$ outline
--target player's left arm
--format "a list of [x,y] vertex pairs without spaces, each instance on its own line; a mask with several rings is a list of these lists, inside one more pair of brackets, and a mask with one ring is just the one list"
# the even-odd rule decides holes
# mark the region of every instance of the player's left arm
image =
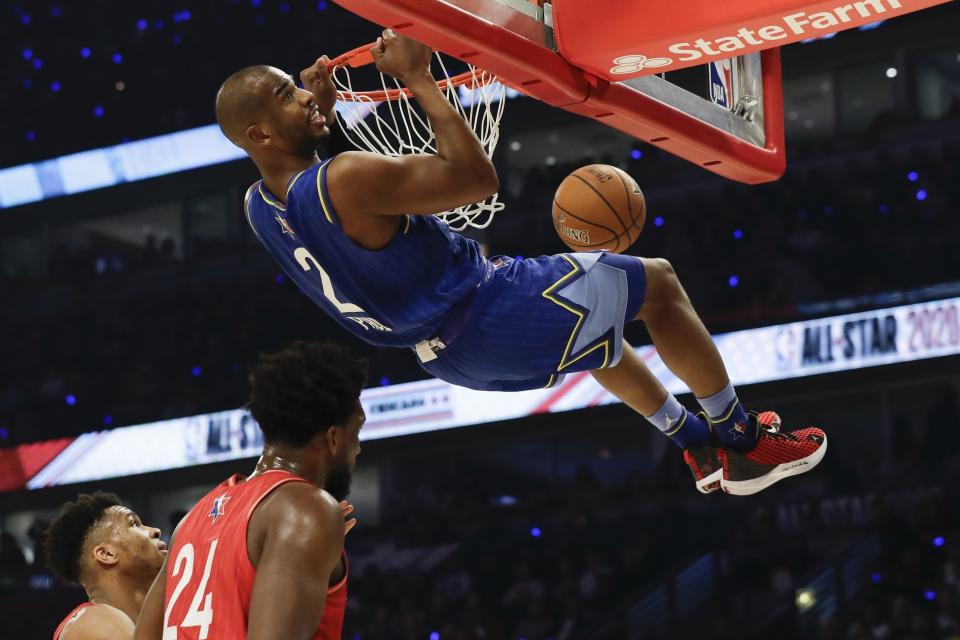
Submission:
[[[342,507],[327,493],[305,483],[290,483],[281,491],[275,492],[260,508],[265,512],[253,515],[267,524],[262,551],[256,564],[256,571],[248,616],[248,640],[306,640],[312,637],[320,623],[331,576],[341,560],[345,526]],[[249,533],[253,534],[258,526],[252,519]]]

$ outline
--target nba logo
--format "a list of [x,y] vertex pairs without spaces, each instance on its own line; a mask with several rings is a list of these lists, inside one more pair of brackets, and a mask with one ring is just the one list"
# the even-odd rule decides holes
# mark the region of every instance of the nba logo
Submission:
[[715,61],[709,62],[709,91],[712,102],[721,107],[728,110],[732,110],[735,104],[733,62],[730,58],[725,60]]

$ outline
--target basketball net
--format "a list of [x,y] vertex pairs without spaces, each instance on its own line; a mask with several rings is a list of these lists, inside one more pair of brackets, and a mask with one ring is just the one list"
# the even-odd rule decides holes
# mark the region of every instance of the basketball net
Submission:
[[[436,137],[428,120],[415,106],[411,92],[394,79],[380,73],[381,91],[355,91],[349,68],[368,64],[362,47],[333,61],[332,78],[337,89],[340,126],[349,141],[359,149],[394,157],[411,154],[437,154]],[[434,54],[443,75],[438,84],[446,97],[475,132],[487,155],[491,158],[499,139],[499,126],[504,112],[506,87],[490,74],[471,66],[463,73],[451,77],[441,56]],[[495,194],[482,201],[435,214],[454,230],[461,231],[469,227],[485,229],[505,205],[499,201],[499,194]],[[355,55],[360,61],[350,61],[355,51]]]

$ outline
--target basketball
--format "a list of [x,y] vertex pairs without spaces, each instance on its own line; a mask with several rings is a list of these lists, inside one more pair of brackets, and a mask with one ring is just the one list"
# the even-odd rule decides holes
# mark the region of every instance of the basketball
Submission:
[[564,179],[557,190],[552,205],[552,213],[554,226],[562,241],[575,252],[601,250],[617,253],[627,250],[640,235],[646,216],[646,206],[643,194],[636,181],[625,172],[614,166],[602,164],[592,164],[577,169]]

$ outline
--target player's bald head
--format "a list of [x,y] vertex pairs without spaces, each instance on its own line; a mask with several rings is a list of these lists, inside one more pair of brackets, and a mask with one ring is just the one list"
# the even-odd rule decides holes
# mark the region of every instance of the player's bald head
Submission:
[[238,146],[246,149],[246,131],[248,127],[264,117],[263,109],[266,100],[271,94],[271,88],[277,81],[287,76],[281,70],[267,65],[255,65],[237,71],[226,79],[221,86],[216,97],[216,116],[220,127],[225,136]]

